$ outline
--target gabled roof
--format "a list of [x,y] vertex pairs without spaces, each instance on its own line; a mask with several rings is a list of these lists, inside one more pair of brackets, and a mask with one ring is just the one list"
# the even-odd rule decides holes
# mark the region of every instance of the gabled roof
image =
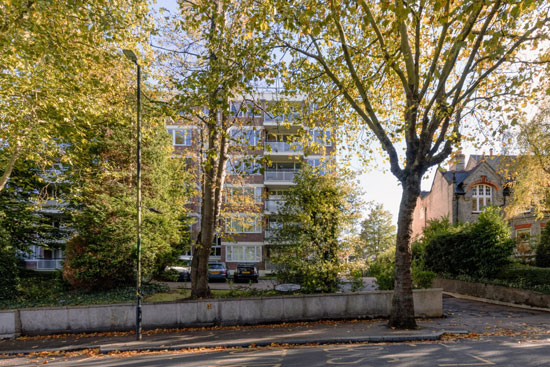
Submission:
[[[454,175],[455,182],[454,193],[460,195],[465,194],[464,181],[480,167],[484,163],[499,176],[503,177],[507,170],[511,172],[510,168],[514,166],[518,157],[514,155],[502,155],[504,156],[496,155],[491,156],[481,155],[470,155],[467,166],[470,166],[470,169],[457,171],[443,171],[440,166],[438,171],[445,179],[448,184],[452,184]],[[422,199],[431,193],[436,177],[434,177],[430,191],[422,191],[420,196]],[[509,182],[514,179],[509,177],[505,180]]]
[[470,155],[470,160],[476,161],[476,167],[480,162],[485,162],[492,168],[497,172],[500,172],[514,166],[518,157],[519,156],[513,155],[494,155],[490,156],[484,155]]
[[442,172],[443,177],[444,177],[449,184],[451,184],[453,180],[453,174],[454,176],[455,182],[454,193],[459,194],[464,194],[465,192],[463,187],[463,183],[470,175],[474,170],[473,168],[472,170],[466,171],[450,171]]

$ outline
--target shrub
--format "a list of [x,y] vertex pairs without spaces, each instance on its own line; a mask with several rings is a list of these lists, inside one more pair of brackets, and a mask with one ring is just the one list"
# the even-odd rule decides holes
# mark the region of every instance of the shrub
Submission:
[[495,276],[495,278],[503,280],[511,281],[515,281],[520,280],[524,283],[529,286],[550,285],[550,268],[538,267],[520,264],[512,264],[500,270]]
[[542,232],[539,243],[538,243],[535,254],[535,265],[539,267],[543,267],[547,268],[550,267],[550,223],[548,223]]
[[500,209],[495,207],[488,207],[479,216],[478,220],[470,227],[470,234],[471,252],[467,252],[473,256],[471,263],[474,267],[469,270],[472,274],[478,274],[481,276],[490,276],[509,263],[515,246],[515,241],[510,238],[510,230],[508,224],[500,214]]
[[15,250],[10,246],[2,241],[1,234],[0,232],[0,299],[4,300],[16,298],[17,292],[17,286],[19,282],[18,275],[18,270],[16,262]]
[[[393,249],[385,252],[378,256],[375,261],[371,263],[368,271],[368,275],[376,278],[379,290],[390,290],[394,289],[395,273],[395,252]],[[420,289],[430,288],[436,275],[434,272],[424,270],[413,263],[413,265],[411,269],[413,282],[413,288]]]
[[162,272],[159,277],[162,281],[177,282],[179,279],[179,273],[177,270],[173,269],[169,269]]
[[416,289],[424,289],[431,288],[434,279],[437,275],[437,274],[431,271],[419,270],[413,267],[412,272],[413,283],[413,287]]
[[101,289],[109,289],[132,284],[135,278],[134,266],[135,258],[133,249],[130,242],[122,244],[116,240],[111,241],[104,238],[95,240],[91,239],[85,239],[80,236],[76,236],[66,244],[64,267],[63,274],[65,279],[76,289],[84,289],[88,290]]
[[390,290],[394,289],[395,271],[395,249],[390,249],[377,256],[377,257],[370,265],[367,274],[372,277],[375,277],[377,282],[378,288],[380,290]]
[[433,236],[426,245],[425,262],[426,268],[437,273],[448,273],[454,275],[464,274],[476,277],[485,277],[490,276],[509,263],[515,243],[510,237],[508,225],[500,215],[500,209],[491,207],[484,210],[479,216],[478,220],[470,225],[464,225]]

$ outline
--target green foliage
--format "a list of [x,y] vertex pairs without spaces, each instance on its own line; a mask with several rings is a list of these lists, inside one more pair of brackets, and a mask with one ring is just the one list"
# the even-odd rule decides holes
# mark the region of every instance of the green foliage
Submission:
[[[71,290],[68,284],[64,281],[60,272],[47,272],[23,271],[21,274],[21,284],[19,288],[18,296],[8,300],[0,300],[0,309],[39,307],[49,307],[100,304],[125,303],[134,302],[136,295],[135,286],[121,287],[108,290],[102,289],[91,292],[79,290]],[[168,292],[168,287],[158,284],[143,284],[142,288],[142,292],[145,297],[161,292]]]
[[[71,166],[70,175],[79,175],[80,180],[71,186],[73,202],[72,218],[77,235],[67,245],[64,273],[67,280],[77,289],[113,288],[134,283],[137,235],[136,230],[135,143],[134,130],[131,125],[122,122],[114,126],[102,126],[89,132],[93,142],[87,155],[81,155],[81,159]],[[184,205],[191,194],[186,188],[191,179],[184,169],[184,162],[180,159],[171,159],[172,146],[161,119],[154,119],[142,128],[143,137],[142,170],[142,272],[146,278],[161,271],[181,254],[188,239]]]
[[515,243],[510,237],[509,228],[505,220],[501,217],[499,208],[489,207],[482,212],[474,223],[467,225],[448,227],[439,222],[433,224],[438,228],[428,228],[426,242],[424,262],[426,268],[437,273],[462,274],[483,277],[490,276],[509,263]]
[[540,240],[536,248],[535,257],[535,262],[536,266],[541,267],[550,268],[550,223],[548,223],[543,230],[541,235]]
[[[18,271],[16,263],[15,250],[10,244],[10,239],[5,230],[0,226],[0,300],[9,299],[13,299],[17,294],[17,286],[19,282],[18,275]],[[0,220],[3,213],[0,212]]]
[[[514,164],[506,168],[509,176],[514,178],[512,185],[512,194],[510,203],[506,208],[507,216],[511,218],[518,215],[527,210],[531,210],[534,215],[542,219],[550,208],[550,172],[548,168],[550,164],[550,103],[547,99],[538,104],[538,113],[529,121],[525,121],[520,126],[517,137],[518,143],[521,153]],[[550,86],[547,79],[543,85]]]
[[355,251],[358,257],[363,258],[368,258],[379,254],[396,245],[395,244],[396,227],[392,223],[392,217],[390,212],[384,209],[383,204],[375,204],[370,210],[366,219],[362,221],[361,226],[362,227],[358,247]]
[[468,275],[462,275],[442,274],[443,278],[456,279],[471,282],[475,282],[498,285],[514,288],[531,290],[541,292],[546,294],[550,294],[550,269],[537,267],[517,263],[515,264],[511,264],[502,268],[496,273],[488,277],[475,277]]
[[[97,116],[113,113],[113,101],[123,94],[120,90],[129,88],[128,80],[132,75],[127,71],[132,67],[121,55],[120,49],[133,46],[140,39],[146,39],[145,34],[149,28],[148,19],[148,4],[139,0],[124,1],[82,0],[61,1],[37,0],[14,0],[1,4],[2,22],[0,29],[0,44],[7,46],[0,48],[0,107],[2,118],[0,157],[0,165],[3,169],[0,178],[0,192],[3,187],[4,179],[8,179],[11,173],[7,162],[32,161],[35,168],[48,169],[53,162],[69,163],[73,156],[63,149],[61,143],[67,143],[77,146],[86,145],[85,133]],[[139,48],[146,51],[147,42]]]
[[377,256],[377,257],[374,261],[370,263],[367,275],[376,278],[377,284],[379,290],[390,290],[394,289],[395,271],[395,250],[391,249]]
[[332,292],[338,289],[338,275],[344,271],[343,257],[344,243],[340,240],[340,236],[347,227],[351,225],[357,216],[356,207],[356,200],[352,186],[346,182],[344,177],[333,175],[324,176],[316,174],[310,167],[305,167],[295,177],[296,185],[291,187],[284,195],[285,201],[277,216],[282,224],[281,228],[277,230],[269,241],[272,248],[272,262],[280,267],[277,273],[278,279],[283,282],[296,282],[301,284],[303,289],[308,292]]
[[434,279],[437,275],[437,274],[431,271],[425,271],[416,269],[413,267],[412,271],[413,287],[417,289],[424,289],[431,288]]
[[[395,273],[395,249],[390,249],[379,255],[374,261],[369,264],[368,275],[376,278],[378,287],[381,290],[390,290],[394,289]],[[420,267],[413,264],[411,271],[412,271],[413,288],[418,289],[430,288],[432,284],[433,280],[437,275],[433,272],[424,270]]]
[[162,281],[177,282],[179,279],[179,273],[177,270],[173,269],[169,269],[162,272],[159,277]]
[[550,290],[550,268],[542,267],[538,267],[520,264],[512,264],[500,270],[493,278],[511,281],[520,281],[529,286],[547,286]]

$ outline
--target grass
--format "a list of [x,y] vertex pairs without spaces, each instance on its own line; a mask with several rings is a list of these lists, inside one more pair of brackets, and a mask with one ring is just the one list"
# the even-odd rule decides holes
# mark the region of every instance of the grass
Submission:
[[[49,307],[107,304],[135,302],[136,296],[135,285],[115,289],[94,291],[71,290],[68,284],[63,281],[60,272],[45,272],[23,271],[20,277],[20,285],[18,294],[15,298],[7,300],[0,300],[0,310],[22,308]],[[169,302],[178,301],[190,298],[190,289],[179,289],[171,291],[164,284],[143,284],[142,291],[145,302]],[[274,290],[262,290],[251,288],[233,288],[222,290],[211,290],[213,299],[253,297],[263,296],[261,297],[277,296],[282,294]]]
[[[21,285],[19,288],[19,293],[14,299],[4,300],[0,300],[0,309],[28,308],[37,307],[50,307],[99,304],[124,303],[134,302],[136,298],[136,291],[134,286],[123,287],[115,289],[94,291],[89,292],[78,290],[71,290],[68,285],[64,282],[58,272],[34,272],[30,271],[21,273]],[[168,287],[158,284],[143,284],[142,289],[144,297],[148,297],[154,294],[166,292]]]

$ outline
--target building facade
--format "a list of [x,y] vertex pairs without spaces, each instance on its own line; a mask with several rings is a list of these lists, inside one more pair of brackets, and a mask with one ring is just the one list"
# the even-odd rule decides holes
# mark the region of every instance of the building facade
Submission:
[[[280,224],[275,218],[279,206],[283,204],[283,192],[294,184],[293,180],[296,173],[307,163],[323,172],[323,167],[335,154],[335,147],[332,142],[330,130],[319,128],[304,128],[298,115],[305,109],[304,104],[297,100],[295,112],[285,114],[269,112],[274,100],[269,97],[259,102],[258,108],[248,107],[245,112],[241,112],[240,102],[234,102],[231,106],[232,117],[239,116],[238,121],[229,131],[231,145],[223,198],[221,231],[212,247],[210,261],[224,261],[230,271],[236,269],[237,264],[242,262],[255,263],[262,275],[271,271],[269,237]],[[172,135],[175,154],[187,160],[190,170],[198,176],[200,169],[198,158],[201,131],[198,127],[179,124],[169,124],[166,129]],[[190,205],[191,216],[197,218],[191,229],[193,244],[198,233],[200,216],[200,199],[196,198]],[[184,255],[190,260],[192,251]]]
[[[430,220],[447,217],[451,223],[462,223],[475,221],[484,207],[492,205],[505,208],[510,199],[509,180],[505,178],[505,174],[515,162],[515,156],[486,155],[471,155],[466,164],[465,155],[458,153],[450,164],[448,170],[437,169],[430,191],[423,191],[418,199],[413,218],[413,237],[420,236],[424,228]],[[517,241],[516,254],[520,256],[527,255],[531,252],[531,239],[539,236],[548,219],[538,220],[529,210],[514,218],[509,221],[512,235]]]

